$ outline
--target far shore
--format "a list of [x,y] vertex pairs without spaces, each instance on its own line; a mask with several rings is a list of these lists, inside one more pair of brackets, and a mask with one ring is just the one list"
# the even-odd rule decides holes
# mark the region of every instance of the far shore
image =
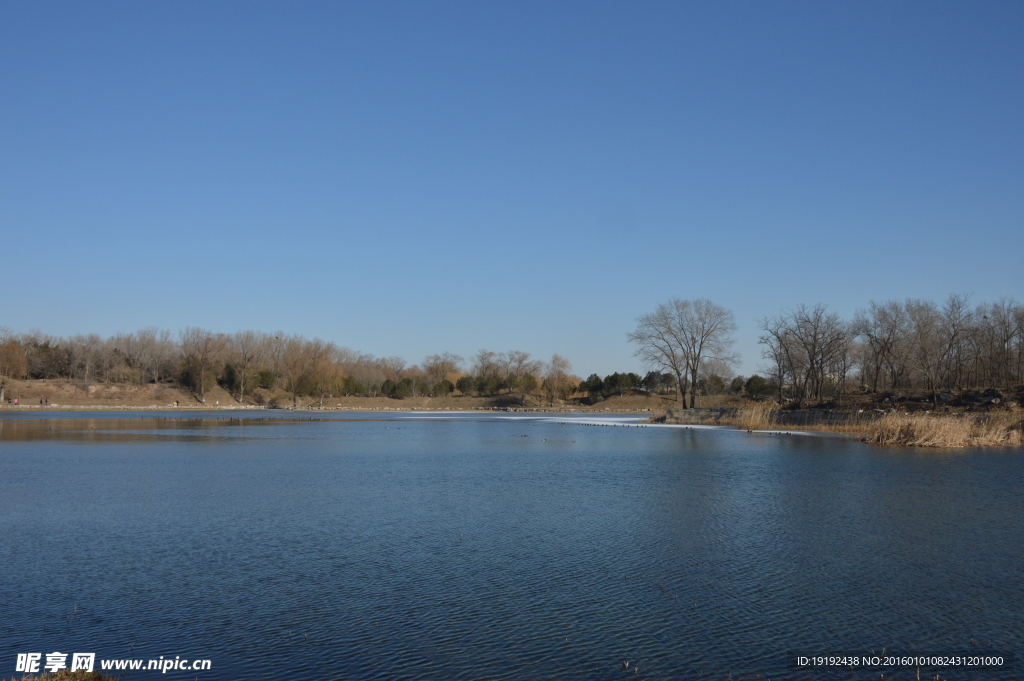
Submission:
[[[0,410],[58,409],[83,410],[244,410],[289,409],[336,411],[481,411],[508,410],[649,413],[662,413],[677,406],[675,394],[658,395],[636,394],[615,395],[590,406],[579,400],[549,400],[541,396],[505,392],[494,396],[450,395],[433,397],[421,395],[402,398],[355,396],[293,396],[285,390],[263,391],[257,395],[246,395],[240,399],[217,385],[206,391],[205,400],[178,385],[170,383],[135,385],[107,383],[90,383],[61,379],[10,381]],[[716,396],[706,399],[706,407],[740,403],[737,399],[724,400]]]
[[462,413],[497,412],[542,413],[619,414],[653,414],[651,408],[586,408],[557,406],[551,407],[478,407],[467,408],[447,407],[361,407],[327,406],[273,407],[250,405],[231,405],[213,406],[200,404],[179,406],[171,405],[139,405],[81,404],[74,405],[46,404],[12,405],[0,405],[0,412],[21,413],[33,413],[70,411],[146,411],[179,412],[207,411],[211,412],[226,411],[236,411],[247,412],[256,411],[289,412],[299,411],[340,412],[387,412],[404,413],[417,412]]
[[60,412],[115,411],[180,413],[195,412],[251,412],[458,413],[510,412],[514,413],[613,414],[647,416],[652,423],[729,426],[750,431],[813,431],[840,434],[875,444],[954,448],[982,446],[1024,446],[1024,387],[1005,393],[994,390],[964,392],[939,407],[926,394],[856,393],[844,395],[827,404],[807,404],[801,409],[791,402],[781,406],[772,399],[753,400],[741,395],[725,394],[698,397],[697,409],[682,409],[676,395],[629,392],[592,401],[584,396],[559,401],[508,392],[490,396],[452,394],[438,397],[294,396],[280,389],[258,398],[247,395],[240,400],[217,385],[206,391],[205,404],[198,396],[174,383],[137,385],[85,383],[68,380],[29,380],[9,382],[6,399],[0,406],[0,414],[38,414]]

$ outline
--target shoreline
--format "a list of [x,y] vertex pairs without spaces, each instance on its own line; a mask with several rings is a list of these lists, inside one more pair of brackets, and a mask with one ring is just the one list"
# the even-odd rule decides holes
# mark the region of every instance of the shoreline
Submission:
[[232,411],[248,412],[255,411],[282,412],[326,412],[330,413],[353,412],[384,412],[397,413],[410,412],[445,413],[569,413],[594,415],[629,414],[655,414],[654,410],[647,408],[625,409],[598,409],[555,407],[474,407],[470,409],[446,407],[341,407],[272,407],[249,405],[229,405],[225,406],[193,405],[186,406],[160,405],[52,405],[0,405],[0,413],[35,413],[89,411],[122,411],[201,412]]
[[403,408],[375,407],[274,408],[251,406],[225,406],[171,407],[155,405],[2,405],[0,409],[0,417],[5,415],[46,418],[59,418],[61,414],[96,412],[157,412],[156,418],[172,419],[191,415],[197,418],[206,418],[218,412],[228,419],[243,418],[239,412],[273,412],[285,419],[302,414],[302,421],[313,413],[402,414],[538,414],[546,414],[596,418],[619,416],[633,417],[641,422],[630,424],[601,424],[680,428],[745,430],[748,434],[838,437],[883,446],[953,449],[981,447],[1024,447],[1024,415],[1010,414],[919,414],[896,413],[854,423],[787,424],[776,421],[778,410],[768,409],[730,410],[728,417],[702,418],[700,414],[688,414],[689,418],[682,420],[671,416],[672,410],[665,414],[655,414],[649,409],[600,410],[557,407],[504,408],[498,407],[465,409],[414,407]]
[[1024,414],[1018,410],[1001,412],[951,412],[947,413],[890,411],[882,412],[787,411],[765,405],[748,409],[669,411],[659,421],[674,425],[719,425],[754,432],[788,432],[826,433],[854,438],[869,444],[954,449],[977,447],[1024,447]]

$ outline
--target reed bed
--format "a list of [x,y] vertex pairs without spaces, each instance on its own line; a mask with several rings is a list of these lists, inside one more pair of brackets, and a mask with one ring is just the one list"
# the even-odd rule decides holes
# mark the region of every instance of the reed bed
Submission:
[[855,412],[832,414],[815,422],[795,423],[775,403],[757,403],[747,408],[724,413],[691,414],[682,424],[728,425],[745,430],[767,430],[810,431],[844,434],[872,444],[955,448],[985,446],[1024,446],[1024,415],[1011,413],[970,414],[892,413],[882,415]]
[[778,411],[778,406],[774,403],[758,403],[747,409],[741,410],[735,419],[723,419],[722,422],[742,429],[751,430],[763,430],[777,427],[775,416]]
[[863,426],[864,440],[872,444],[935,447],[1018,446],[1024,444],[1024,418],[1015,414],[993,414],[977,417],[966,415],[896,414],[886,415]]

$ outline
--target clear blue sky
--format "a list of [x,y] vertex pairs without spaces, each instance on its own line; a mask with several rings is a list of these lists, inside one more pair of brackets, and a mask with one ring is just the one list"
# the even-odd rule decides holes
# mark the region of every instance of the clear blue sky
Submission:
[[1024,3],[682,2],[49,3],[0,2],[0,326],[65,335],[198,325],[217,331],[285,330],[416,363],[432,352],[523,349],[543,358],[562,352],[581,374],[642,369],[625,339],[637,316],[671,297],[708,297],[735,312],[746,374],[759,365],[755,320],[800,303],[824,302],[845,317],[874,300],[970,293],[975,303],[1024,294]]

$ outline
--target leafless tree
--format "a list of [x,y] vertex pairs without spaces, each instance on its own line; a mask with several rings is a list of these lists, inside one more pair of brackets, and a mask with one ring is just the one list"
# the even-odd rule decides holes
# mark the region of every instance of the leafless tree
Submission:
[[9,329],[0,326],[0,403],[3,402],[6,386],[10,380],[16,380],[24,378],[28,369],[27,358],[24,348]]
[[179,369],[177,359],[179,354],[177,346],[170,331],[150,327],[138,333],[144,340],[142,344],[143,352],[143,364],[153,383],[158,383],[178,373]]
[[482,348],[473,359],[472,373],[476,376],[484,378],[500,376],[499,357],[496,353]]
[[712,359],[732,364],[737,358],[730,350],[734,342],[732,335],[736,328],[732,313],[707,299],[685,300],[674,298],[658,307],[655,312],[639,316],[637,329],[628,334],[628,339],[637,345],[636,355],[651,367],[670,372],[676,376],[679,402],[685,408],[686,386],[690,387],[690,408],[695,407],[695,388],[703,363]]
[[954,294],[949,297],[943,307],[942,314],[942,341],[946,358],[944,378],[944,384],[955,390],[962,390],[968,358],[969,339],[973,316],[969,306],[969,300],[967,296]]
[[907,378],[909,367],[909,322],[904,305],[898,301],[890,301],[880,304],[870,301],[868,311],[859,311],[854,318],[853,332],[866,339],[869,348],[870,376],[872,390],[877,390],[883,374],[887,379],[889,386],[894,389],[900,386]]
[[435,385],[447,379],[449,375],[459,372],[464,358],[449,352],[443,353],[431,355],[425,358],[422,364],[422,370],[430,382]]
[[396,380],[400,379],[406,366],[406,361],[402,358],[398,356],[390,356],[380,360],[381,364],[389,373],[389,378]]
[[[820,404],[823,400],[825,387],[831,380],[841,391],[841,385],[849,368],[849,344],[850,334],[847,327],[835,313],[830,313],[824,305],[819,304],[812,307],[802,305],[779,316],[762,320],[760,324],[763,334],[758,341],[767,347],[762,355],[775,361],[780,379],[789,378],[796,392],[799,407],[805,398],[814,397]],[[779,381],[780,399],[782,398],[783,379]],[[842,377],[836,376],[836,368],[842,373]]]
[[293,408],[297,408],[297,398],[303,381],[313,369],[325,351],[325,344],[319,340],[308,341],[300,336],[296,335],[284,338],[279,362],[279,366],[284,382],[284,387],[292,394]]
[[819,304],[811,308],[801,305],[792,313],[794,336],[799,346],[800,353],[804,360],[802,364],[804,369],[801,396],[814,396],[820,404],[823,400],[823,392],[828,376],[827,367],[833,363],[838,353],[843,350],[846,339],[846,328],[836,313],[829,313],[824,305]]
[[669,303],[659,305],[655,312],[639,316],[636,330],[627,334],[628,340],[638,346],[634,354],[652,368],[670,373],[676,377],[677,400],[682,408],[686,408],[686,398],[689,363],[685,345],[682,340],[677,304],[684,302],[673,298]]
[[1014,313],[1014,318],[1017,331],[1016,334],[1016,347],[1014,372],[1016,383],[1024,382],[1024,306],[1016,305]]
[[1019,328],[1015,316],[1017,306],[1012,300],[1002,299],[996,303],[979,305],[975,315],[976,330],[975,337],[977,348],[974,355],[978,360],[978,368],[979,384],[1009,388],[1014,378],[1012,371],[1016,360]]
[[112,351],[111,361],[108,366],[108,371],[114,378],[115,382],[141,384],[145,375],[142,357],[143,351],[138,336],[134,333],[119,333],[109,339],[109,345]]
[[197,327],[189,327],[181,332],[180,337],[181,350],[185,361],[191,362],[198,374],[197,384],[200,402],[206,403],[205,392],[209,373],[214,363],[219,360],[227,341],[223,335],[217,335]]
[[555,398],[565,399],[575,386],[575,382],[571,375],[572,367],[570,362],[560,355],[555,354],[545,369],[544,387],[549,396],[549,400],[552,404]]
[[325,397],[339,391],[339,387],[342,380],[342,373],[339,361],[341,355],[333,344],[320,341],[315,341],[306,348],[311,357],[311,362],[306,374],[311,394],[319,397],[319,407],[323,409],[323,401]]
[[835,389],[837,401],[840,405],[847,388],[848,375],[857,367],[862,355],[862,346],[856,340],[852,333],[849,323],[843,323],[844,330],[843,337],[826,365],[826,371],[831,378]]
[[229,338],[227,352],[229,360],[236,366],[239,384],[237,401],[242,402],[245,392],[245,380],[254,365],[265,359],[268,342],[266,335],[255,331],[247,330],[238,332]]
[[944,342],[942,331],[942,315],[938,307],[932,301],[916,300],[907,300],[905,306],[908,322],[909,344],[909,357],[912,364],[912,369],[916,375],[932,393],[933,403],[937,405],[937,397],[936,393],[947,363],[948,344]]
[[98,334],[79,335],[69,339],[68,345],[71,349],[74,358],[72,372],[72,377],[88,382],[94,379],[106,376],[107,344]]
[[512,350],[505,354],[499,355],[499,362],[504,375],[504,382],[511,391],[519,390],[524,398],[536,385],[536,377],[543,370],[543,362],[538,360],[531,360],[529,353],[517,350]]

